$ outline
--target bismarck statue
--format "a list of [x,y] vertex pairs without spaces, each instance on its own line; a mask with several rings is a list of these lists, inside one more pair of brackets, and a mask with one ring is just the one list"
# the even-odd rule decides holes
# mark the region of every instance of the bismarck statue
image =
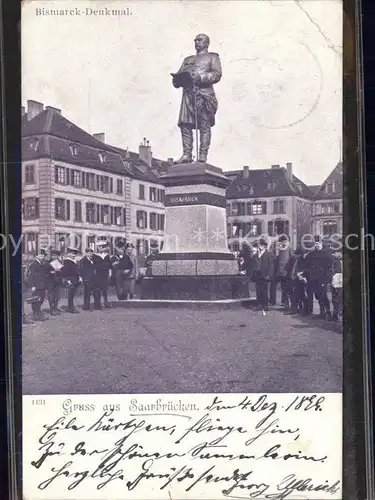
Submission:
[[196,138],[198,142],[198,129],[200,134],[198,161],[202,163],[206,163],[211,140],[211,129],[214,125],[218,104],[213,85],[220,81],[222,75],[221,62],[218,54],[208,51],[210,40],[206,34],[198,34],[194,40],[195,44],[196,54],[185,58],[180,69],[177,73],[171,73],[174,87],[183,88],[183,92],[178,124],[181,130],[183,150],[183,155],[176,163],[192,163],[193,139],[193,130],[196,130]]

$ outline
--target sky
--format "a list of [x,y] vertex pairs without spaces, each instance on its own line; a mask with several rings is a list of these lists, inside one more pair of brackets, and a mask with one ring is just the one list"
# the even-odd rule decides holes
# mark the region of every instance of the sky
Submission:
[[[170,73],[178,70],[184,58],[194,53],[194,36],[199,33],[207,33],[212,41],[209,50],[219,53],[223,71],[222,80],[214,86],[219,103],[208,161],[224,170],[237,170],[248,164],[251,169],[268,168],[273,164],[293,163],[293,173],[309,185],[321,184],[341,159],[342,118],[342,0],[150,0],[88,0],[25,0],[22,11],[22,101],[33,99],[61,109],[64,116],[90,133],[105,133],[108,144],[136,151],[144,136],[149,140],[155,157],[165,160],[170,157],[176,159],[182,154],[180,132],[177,123],[182,90],[172,87]],[[130,9],[131,16],[92,15],[92,9]],[[42,9],[70,9],[76,8],[82,15],[41,15]]]

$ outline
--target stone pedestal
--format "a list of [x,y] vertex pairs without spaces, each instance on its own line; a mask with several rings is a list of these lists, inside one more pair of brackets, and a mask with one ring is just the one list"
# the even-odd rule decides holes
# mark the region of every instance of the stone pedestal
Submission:
[[237,261],[227,247],[226,204],[225,191],[230,181],[224,175],[221,169],[208,164],[192,163],[171,166],[161,180],[165,187],[166,224],[163,249],[152,262],[151,277],[142,289],[142,298],[158,298],[158,286],[160,286],[160,298],[200,300],[212,298],[214,300],[236,298],[244,294],[235,291],[241,289]]

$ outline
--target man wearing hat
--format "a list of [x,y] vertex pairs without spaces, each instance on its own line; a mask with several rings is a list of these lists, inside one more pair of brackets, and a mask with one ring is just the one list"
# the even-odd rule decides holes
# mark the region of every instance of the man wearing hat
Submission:
[[311,292],[319,303],[320,313],[318,316],[321,319],[331,319],[330,304],[327,293],[328,291],[328,285],[332,278],[332,270],[333,260],[332,253],[323,247],[323,240],[321,236],[318,235],[314,237],[314,248],[306,258],[306,268],[304,273],[307,278],[309,287]]
[[280,283],[282,295],[281,298],[281,302],[284,307],[286,307],[288,303],[287,291],[288,287],[287,278],[287,272],[286,267],[290,259],[292,254],[290,246],[289,239],[284,235],[280,236],[276,245],[275,253],[274,268],[274,272],[270,287],[270,305],[276,305],[276,295],[277,287],[278,283]]
[[95,284],[94,301],[94,309],[101,309],[101,296],[103,296],[104,307],[109,308],[111,307],[108,301],[108,296],[109,276],[111,271],[113,267],[109,254],[109,246],[107,242],[98,242],[97,246],[97,250],[93,257],[94,264],[95,270],[95,276],[94,280]]
[[87,248],[84,257],[80,261],[80,272],[84,285],[84,303],[83,310],[91,310],[90,303],[91,295],[96,296],[94,295],[95,289],[95,266],[93,256],[94,253],[92,248]]
[[130,276],[133,270],[134,265],[131,256],[133,250],[133,246],[131,243],[127,243],[124,252],[118,263],[117,267],[116,282],[116,289],[117,295],[119,300],[127,300],[128,295],[131,291],[131,281]]
[[48,319],[41,313],[41,308],[45,298],[46,290],[46,277],[45,260],[48,252],[44,249],[41,249],[39,253],[30,265],[26,277],[27,284],[32,293],[32,296],[30,300],[33,314],[33,319],[36,321],[44,321]]
[[77,262],[77,257],[80,252],[79,250],[73,247],[67,247],[67,253],[63,261],[62,275],[64,279],[68,286],[68,307],[67,311],[71,313],[78,313],[79,311],[75,308],[74,303],[74,298],[75,298],[78,286],[81,281],[79,269]]
[[268,311],[268,293],[269,283],[272,278],[273,268],[273,260],[271,254],[268,250],[267,242],[264,238],[260,238],[258,244],[257,264],[256,268],[254,272],[254,279],[256,286],[256,296],[258,304],[257,310]]
[[61,254],[60,250],[55,249],[51,249],[50,252],[51,259],[46,264],[47,295],[50,308],[50,315],[60,315],[61,311],[58,307],[58,303],[60,299],[60,287],[62,283],[62,278],[61,273],[63,266],[62,262],[60,258]]
[[156,256],[159,252],[158,242],[152,242],[150,245],[150,254],[146,257],[145,262],[145,269],[146,267],[145,275],[147,276],[151,276],[152,263],[155,259]]

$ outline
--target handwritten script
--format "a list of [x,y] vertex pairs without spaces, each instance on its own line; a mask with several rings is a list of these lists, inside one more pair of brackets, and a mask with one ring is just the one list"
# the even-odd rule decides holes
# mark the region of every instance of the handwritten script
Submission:
[[75,396],[69,399],[58,396],[40,398],[24,397],[24,494],[34,499],[74,498],[119,499],[220,498],[307,499],[341,498],[341,398],[339,394],[277,395],[268,394],[246,395],[197,395],[131,396]]

